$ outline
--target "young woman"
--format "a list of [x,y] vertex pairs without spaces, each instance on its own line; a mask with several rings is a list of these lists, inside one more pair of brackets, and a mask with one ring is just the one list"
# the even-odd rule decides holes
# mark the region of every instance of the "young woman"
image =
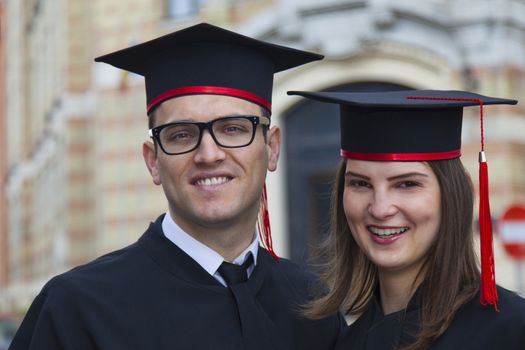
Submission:
[[[503,288],[495,286],[491,250],[490,213],[482,209],[480,219],[482,234],[482,275],[479,270],[473,240],[473,190],[471,181],[460,160],[462,110],[464,106],[479,104],[513,104],[517,101],[492,98],[460,91],[411,91],[373,93],[323,93],[289,92],[310,98],[341,105],[341,153],[344,158],[337,174],[332,203],[332,226],[326,248],[328,261],[322,277],[328,288],[328,293],[310,305],[306,312],[311,318],[319,318],[340,309],[348,315],[357,317],[338,342],[337,349],[525,349],[525,299]],[[483,208],[488,209],[488,197],[481,199]],[[486,177],[486,164],[482,164],[482,175]]]

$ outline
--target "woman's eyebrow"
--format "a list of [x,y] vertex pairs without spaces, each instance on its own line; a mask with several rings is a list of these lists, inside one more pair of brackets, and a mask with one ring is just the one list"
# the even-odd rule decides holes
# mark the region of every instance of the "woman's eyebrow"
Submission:
[[350,171],[346,171],[345,173],[345,177],[351,177],[349,176],[360,178],[367,180],[371,180],[369,179],[371,178],[364,175]]
[[386,179],[390,181],[397,180],[410,177],[423,177],[427,178],[428,176],[427,174],[418,172],[408,172],[410,173],[405,173],[389,177]]
[[[410,173],[405,173],[397,175],[392,176],[387,178],[388,181],[392,181],[411,177],[423,177],[427,178],[428,176],[427,174],[418,172],[408,172]],[[348,172],[345,172],[345,177],[355,177],[367,180],[370,180],[370,177],[354,172],[350,171],[346,171]]]

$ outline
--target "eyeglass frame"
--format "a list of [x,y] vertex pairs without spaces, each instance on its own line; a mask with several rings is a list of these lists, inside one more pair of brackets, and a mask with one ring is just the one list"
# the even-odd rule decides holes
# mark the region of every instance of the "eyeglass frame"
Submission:
[[[244,115],[233,115],[231,116],[226,116],[214,119],[207,122],[192,122],[188,121],[167,123],[152,128],[148,130],[148,136],[158,143],[163,152],[168,155],[179,155],[189,153],[193,151],[199,147],[202,140],[204,130],[207,130],[217,146],[225,148],[240,148],[249,146],[253,142],[258,124],[269,128],[271,119],[266,116]],[[213,124],[218,121],[229,119],[240,119],[238,118],[249,120],[253,124],[252,134],[249,142],[239,146],[226,146],[221,144],[217,139],[213,131]],[[196,125],[199,130],[199,135],[198,140],[195,146],[189,150],[182,152],[170,153],[165,150],[160,139],[160,134],[163,129],[175,125]],[[265,118],[269,121],[266,123],[261,122],[261,118]]]

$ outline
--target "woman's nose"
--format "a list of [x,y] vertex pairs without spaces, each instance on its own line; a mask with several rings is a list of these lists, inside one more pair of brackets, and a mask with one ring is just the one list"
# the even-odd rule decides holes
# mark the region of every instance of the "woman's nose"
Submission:
[[371,199],[368,207],[368,211],[370,215],[377,219],[385,219],[390,217],[396,214],[398,210],[393,197],[385,191],[375,191]]

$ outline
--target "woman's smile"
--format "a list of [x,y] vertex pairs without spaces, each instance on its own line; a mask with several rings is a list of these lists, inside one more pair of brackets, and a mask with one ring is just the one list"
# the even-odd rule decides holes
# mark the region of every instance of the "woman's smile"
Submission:
[[367,227],[371,235],[373,241],[379,244],[389,244],[393,243],[399,239],[402,235],[406,233],[409,229],[408,227],[384,227],[372,225],[368,225]]
[[418,270],[437,234],[441,215],[439,185],[435,175],[425,162],[381,162],[353,160],[349,159],[346,167],[344,197],[343,197],[345,214],[354,239],[371,261],[384,271],[405,269],[412,272]]

